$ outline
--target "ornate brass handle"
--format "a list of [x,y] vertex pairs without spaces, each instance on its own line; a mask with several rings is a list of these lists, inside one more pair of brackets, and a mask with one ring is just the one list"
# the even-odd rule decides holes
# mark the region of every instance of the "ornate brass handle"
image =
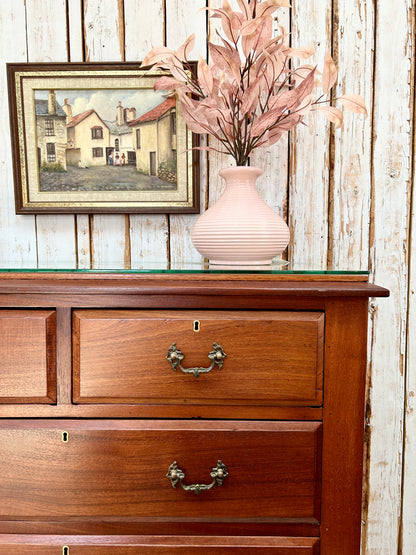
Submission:
[[220,370],[227,355],[226,354],[221,346],[214,342],[213,345],[213,350],[208,354],[208,358],[212,361],[211,365],[207,368],[199,367],[195,367],[186,369],[182,367],[181,363],[184,358],[183,353],[176,347],[176,343],[172,344],[169,349],[166,358],[170,363],[172,367],[176,372],[178,366],[181,371],[188,374],[193,374],[196,378],[201,374],[210,372],[216,364]]
[[224,480],[228,475],[227,466],[220,460],[218,460],[217,466],[213,468],[210,475],[213,480],[210,484],[197,484],[185,485],[182,481],[185,477],[185,473],[179,468],[176,461],[171,464],[166,476],[170,481],[173,488],[176,488],[177,483],[179,482],[182,488],[186,491],[191,491],[198,494],[202,491],[211,489],[216,484],[221,487]]

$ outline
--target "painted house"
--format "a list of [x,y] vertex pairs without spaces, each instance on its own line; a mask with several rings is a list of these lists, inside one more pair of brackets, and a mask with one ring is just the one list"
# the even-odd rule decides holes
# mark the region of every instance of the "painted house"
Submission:
[[67,114],[67,165],[98,166],[106,165],[106,149],[110,143],[110,132],[106,124],[100,117],[95,110],[91,109],[73,117],[71,112],[69,103],[65,101],[64,108]]
[[136,153],[133,144],[133,132],[128,124],[136,119],[136,110],[134,107],[130,108],[124,108],[122,104],[120,100],[116,110],[116,121],[104,121],[110,132],[110,141],[106,152],[107,164],[111,155],[114,161],[117,154],[120,161],[124,154],[125,163],[131,165],[136,165]]
[[156,107],[129,123],[129,127],[133,129],[133,143],[136,154],[136,167],[139,172],[149,175],[158,175],[160,170],[164,166],[176,161],[176,99],[173,97],[167,99]]
[[39,99],[35,99],[35,108],[37,137],[38,159],[39,168],[45,165],[60,164],[66,171],[66,154],[67,142],[66,113],[56,100],[56,96],[54,91],[50,89],[47,100]]

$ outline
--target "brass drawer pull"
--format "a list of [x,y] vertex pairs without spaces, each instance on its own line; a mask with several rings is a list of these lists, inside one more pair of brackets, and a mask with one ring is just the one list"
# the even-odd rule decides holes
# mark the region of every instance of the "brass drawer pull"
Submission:
[[214,342],[213,345],[213,350],[208,354],[208,358],[212,361],[211,365],[207,368],[199,367],[195,367],[186,369],[182,367],[181,363],[184,358],[183,353],[176,347],[176,343],[172,344],[169,349],[166,358],[170,363],[174,371],[176,371],[178,366],[184,373],[192,374],[196,377],[203,373],[208,373],[217,365],[220,370],[227,355],[226,354],[221,346]]
[[166,476],[170,481],[173,488],[176,488],[177,483],[179,482],[182,488],[186,491],[191,491],[197,494],[205,490],[209,490],[216,484],[221,487],[224,480],[228,475],[227,466],[220,460],[218,460],[217,466],[213,468],[210,475],[213,480],[209,485],[201,484],[197,484],[185,485],[182,481],[185,477],[185,473],[179,468],[176,461],[171,464]]

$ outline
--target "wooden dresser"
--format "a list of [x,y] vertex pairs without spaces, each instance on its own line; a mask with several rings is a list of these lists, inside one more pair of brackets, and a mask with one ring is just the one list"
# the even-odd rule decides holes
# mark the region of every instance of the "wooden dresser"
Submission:
[[0,554],[83,555],[229,554],[322,555],[360,554],[360,537],[368,297],[389,295],[387,290],[368,283],[366,274],[248,273],[126,273],[4,272],[0,274]]

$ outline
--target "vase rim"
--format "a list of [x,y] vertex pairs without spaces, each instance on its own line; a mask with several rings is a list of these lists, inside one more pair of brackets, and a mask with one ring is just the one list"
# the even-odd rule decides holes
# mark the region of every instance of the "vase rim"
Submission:
[[242,171],[246,173],[254,173],[257,177],[263,174],[263,170],[255,166],[231,166],[223,168],[219,171],[219,175],[223,177],[227,174],[232,173],[238,173]]

